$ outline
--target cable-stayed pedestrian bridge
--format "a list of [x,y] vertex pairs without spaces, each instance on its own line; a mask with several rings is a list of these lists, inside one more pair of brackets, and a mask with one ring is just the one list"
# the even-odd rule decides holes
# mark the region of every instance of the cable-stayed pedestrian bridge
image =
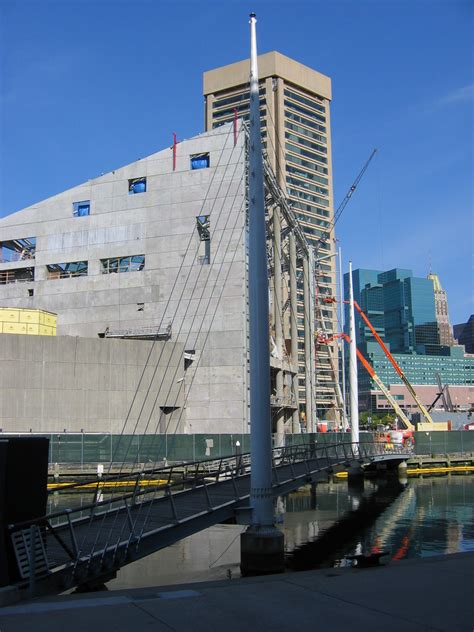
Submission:
[[[120,490],[125,483],[129,486],[127,493],[116,491],[103,500],[104,479],[90,483],[91,502],[78,508],[69,508],[26,522],[10,525],[9,532],[19,571],[18,585],[28,595],[61,592],[74,586],[91,585],[108,580],[123,566],[163,548],[212,525],[234,519],[243,524],[248,523],[249,513],[251,457],[246,453],[215,459],[162,467],[107,479],[107,491]],[[394,465],[408,458],[409,452],[401,445],[381,443],[342,443],[320,447],[313,443],[274,449],[272,463],[272,492],[274,497],[288,493],[306,484],[325,480],[331,474],[346,468],[361,468],[384,462]]]

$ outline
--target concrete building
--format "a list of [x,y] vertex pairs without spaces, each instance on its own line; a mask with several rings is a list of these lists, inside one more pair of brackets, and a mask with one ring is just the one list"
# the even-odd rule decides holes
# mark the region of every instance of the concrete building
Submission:
[[[449,394],[454,412],[469,411],[474,409],[474,386],[464,385],[449,385]],[[424,385],[416,384],[416,394],[425,407],[429,407],[436,401],[432,411],[439,412],[446,412],[444,408],[442,399],[438,397],[439,391],[438,386],[432,385]],[[414,399],[404,384],[390,383],[390,389],[391,394],[395,398],[402,409],[410,413],[418,413],[419,409]],[[374,391],[373,396],[372,409],[380,412],[387,410],[392,410],[392,407],[383,394],[378,391]]]
[[[258,57],[259,68],[262,139],[268,160],[276,175],[280,186],[286,192],[308,242],[315,253],[316,285],[315,292],[315,329],[324,329],[328,335],[337,330],[336,308],[322,302],[324,296],[336,294],[335,251],[333,221],[333,197],[330,120],[331,82],[330,78],[274,51]],[[238,115],[247,120],[249,110],[248,59],[204,72],[205,124],[207,130],[215,129]],[[337,345],[319,345],[316,351],[316,404],[318,416],[334,416],[336,403],[335,384],[338,379]],[[302,282],[300,282],[300,299],[298,303],[298,325],[300,332],[300,401],[303,410],[307,409],[305,398],[305,365],[307,353],[304,348],[304,324],[310,314],[305,314],[302,299]]]
[[160,341],[113,340],[66,336],[0,335],[0,426],[3,432],[68,433],[74,432],[123,434],[181,433],[186,421],[182,413],[185,393],[183,383],[179,378],[184,374],[183,344]]
[[[180,371],[173,368],[173,379],[182,385],[172,424],[175,431],[187,433],[247,433],[249,421],[247,285],[246,222],[247,197],[245,132],[242,126],[236,139],[232,123],[193,138],[80,185],[0,220],[0,307],[39,309],[57,314],[57,332],[60,337],[96,338],[91,362],[106,349],[97,338],[127,340],[148,349],[148,340],[165,341],[169,357],[176,357],[168,345],[178,345],[183,354]],[[266,169],[266,199],[280,225],[274,225],[268,242],[271,279],[278,278],[278,308],[273,310],[279,338],[284,338],[284,353],[272,353],[273,408],[280,431],[298,431],[297,347],[296,320],[278,318],[283,301],[296,302],[296,290],[290,295],[291,284],[296,285],[296,276],[280,283],[281,258],[285,256],[305,259],[305,242],[270,169]],[[120,416],[114,415],[109,427],[118,428]],[[158,359],[155,363],[168,380],[167,370]],[[96,429],[93,423],[86,427],[86,421],[80,426],[85,432]],[[308,275],[304,276],[305,296],[309,296]],[[143,368],[147,370],[146,353],[140,352]],[[106,402],[115,396],[111,390],[104,397]],[[160,406],[173,408],[168,399]],[[77,419],[75,407],[69,418]],[[5,345],[5,336],[0,337],[0,345]]]

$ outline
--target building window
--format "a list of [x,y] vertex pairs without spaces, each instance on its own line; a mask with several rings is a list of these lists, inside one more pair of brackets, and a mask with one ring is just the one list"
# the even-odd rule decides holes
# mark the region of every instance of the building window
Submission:
[[202,265],[206,265],[210,263],[210,226],[209,215],[201,215],[196,218],[196,227],[199,239],[198,262]]
[[1,271],[0,274],[0,285],[19,282],[30,282],[34,281],[34,268],[30,267],[28,268],[24,268]]
[[36,242],[36,237],[29,237],[27,238],[13,239],[0,242],[0,263],[12,262],[33,259],[35,258]]
[[129,193],[130,195],[142,193],[146,192],[146,176],[141,178],[137,178],[129,179],[128,182]]
[[77,262],[72,262],[48,264],[47,266],[47,279],[51,280],[83,276],[87,276],[88,272],[88,261],[79,261]]
[[144,269],[145,265],[145,255],[137,255],[133,256],[121,257],[101,259],[102,274],[121,273],[140,271]]
[[210,158],[209,153],[203,153],[201,154],[196,154],[191,156],[190,159],[191,170],[203,169],[204,168],[209,168],[210,164]]
[[74,202],[73,205],[73,216],[76,217],[81,217],[90,215],[90,201],[88,200],[86,201]]

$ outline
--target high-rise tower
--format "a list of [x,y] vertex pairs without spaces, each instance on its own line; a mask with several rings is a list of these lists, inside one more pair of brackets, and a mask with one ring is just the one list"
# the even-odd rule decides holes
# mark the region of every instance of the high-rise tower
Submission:
[[446,346],[453,346],[455,342],[453,335],[452,327],[449,319],[447,295],[445,290],[442,287],[438,275],[430,272],[428,276],[433,282],[434,288],[435,306],[436,318],[438,325],[440,340],[440,344]]
[[[277,176],[279,184],[287,193],[308,242],[315,250],[316,274],[315,293],[316,329],[324,329],[328,335],[336,331],[336,306],[323,303],[324,297],[336,293],[335,252],[333,221],[333,198],[330,121],[331,81],[328,77],[274,51],[258,57],[260,84],[260,105],[263,145],[269,162]],[[206,131],[232,120],[237,115],[248,120],[249,102],[249,61],[245,60],[205,72],[204,77],[205,119]],[[337,348],[318,344],[316,356],[316,407],[319,416],[325,416],[335,405],[335,381],[337,377]],[[300,402],[304,402],[304,352],[299,355],[300,369]],[[301,338],[304,330],[304,304],[298,300],[298,325]],[[302,291],[301,281],[297,290]]]

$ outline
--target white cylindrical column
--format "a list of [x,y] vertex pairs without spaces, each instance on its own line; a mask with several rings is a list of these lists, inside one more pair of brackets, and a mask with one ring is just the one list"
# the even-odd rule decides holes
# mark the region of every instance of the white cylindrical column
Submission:
[[[348,427],[347,412],[346,399],[347,395],[346,391],[345,360],[345,340],[340,337],[341,369],[342,385],[342,403],[343,407],[342,414],[342,424],[345,431]],[[344,332],[344,298],[343,275],[342,249],[339,247],[338,253],[339,265],[339,292],[340,328],[340,333]]]
[[355,316],[354,309],[353,283],[352,274],[352,262],[349,262],[349,325],[350,347],[350,354],[349,358],[350,362],[349,380],[350,386],[350,410],[351,432],[351,439],[353,443],[359,443],[359,421],[358,398],[358,383],[357,364],[356,341]]
[[250,355],[250,410],[251,432],[251,466],[250,489],[251,525],[241,536],[241,571],[244,576],[273,572],[282,572],[284,568],[284,535],[274,525],[272,489],[272,447],[270,393],[269,312],[269,304],[263,171],[260,119],[256,35],[256,16],[252,12],[250,16],[251,36],[250,106],[250,121],[248,195],[249,215],[249,308]]
[[292,418],[292,433],[301,433],[299,413],[299,390],[298,367],[298,340],[297,317],[297,265],[296,240],[293,230],[289,236],[289,241],[290,263],[289,269],[290,283],[290,308],[291,352],[292,362],[296,368],[296,374],[292,379],[292,389],[296,404],[296,409],[293,413]]
[[284,427],[285,421],[284,394],[283,353],[284,342],[283,329],[283,314],[282,310],[283,302],[282,298],[281,245],[281,210],[279,206],[275,206],[273,210],[273,246],[274,258],[273,311],[275,334],[275,342],[278,355],[278,359],[281,363],[281,367],[277,370],[276,377],[276,390],[277,400],[280,405],[276,408],[275,417],[275,426],[276,434],[275,447],[284,447],[285,443]]

